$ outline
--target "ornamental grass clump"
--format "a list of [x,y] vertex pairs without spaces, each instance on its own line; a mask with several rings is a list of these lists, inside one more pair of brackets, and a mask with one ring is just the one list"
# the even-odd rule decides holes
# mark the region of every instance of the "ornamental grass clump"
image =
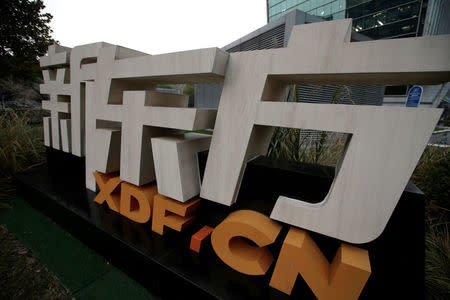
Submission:
[[[303,162],[331,166],[336,166],[343,154],[346,142],[349,135],[344,133],[331,132],[314,130],[290,128],[276,127],[269,145],[267,156],[271,158],[287,160],[298,162]],[[330,104],[337,104],[345,102],[354,104],[351,98],[351,94],[350,89],[346,86],[337,86],[333,94],[330,99]],[[301,102],[300,90],[298,85],[293,85],[289,90],[287,98],[297,102]]]
[[45,149],[43,143],[43,132],[41,126],[31,126],[30,123],[29,113],[26,111],[22,112],[18,112],[11,110],[5,110],[0,113],[0,177],[8,177],[17,172],[28,168],[43,161]]
[[435,224],[433,221],[428,221],[428,226],[425,241],[425,281],[426,295],[428,299],[450,299],[450,236],[448,223]]
[[426,197],[426,219],[425,242],[425,281],[426,295],[427,299],[450,299],[450,236],[449,232],[450,218],[450,147],[427,146],[413,174],[411,179],[424,193]]
[[5,201],[12,196],[14,189],[12,178],[13,174],[27,169],[35,165],[42,163],[45,159],[45,148],[43,144],[43,133],[42,126],[31,126],[29,116],[29,112],[25,111],[2,110],[0,113],[0,207],[7,207],[10,205]]

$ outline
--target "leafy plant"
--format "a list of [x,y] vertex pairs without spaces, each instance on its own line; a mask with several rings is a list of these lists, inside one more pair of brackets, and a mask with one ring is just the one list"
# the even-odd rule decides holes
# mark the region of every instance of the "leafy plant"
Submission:
[[51,37],[52,30],[50,28],[49,24],[52,18],[52,14],[43,12],[45,6],[42,0],[2,0],[0,3],[0,77],[2,78],[11,76],[15,78],[30,80],[32,81],[41,76],[40,67],[36,58],[45,54],[49,45],[55,42]]

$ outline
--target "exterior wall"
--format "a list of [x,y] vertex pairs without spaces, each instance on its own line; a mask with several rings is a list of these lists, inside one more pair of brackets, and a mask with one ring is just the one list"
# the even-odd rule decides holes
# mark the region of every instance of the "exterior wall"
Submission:
[[[422,36],[428,36],[444,34],[450,34],[450,20],[449,16],[450,12],[450,1],[446,0],[429,0],[426,6],[422,7],[422,10],[426,9],[426,14],[424,23]],[[438,107],[441,100],[449,91],[450,86],[448,83],[445,85],[435,85],[423,86],[423,94],[419,107]],[[386,95],[383,101],[383,105],[390,106],[404,106],[406,101],[407,95],[399,96],[394,96]]]
[[429,141],[429,144],[434,144],[449,145],[450,143],[450,129],[444,129],[446,130],[442,130],[433,132],[431,137]]
[[400,37],[409,37],[421,35],[421,23],[423,23],[425,9],[424,4],[427,1],[417,0],[347,0],[346,18],[353,18],[353,26],[354,30],[374,39],[380,39]]
[[450,34],[450,0],[429,0],[428,3],[424,26],[423,35],[426,36],[445,34]]
[[208,83],[206,84],[196,84],[194,93],[194,107],[199,108],[218,108],[219,102],[223,87],[223,83]]
[[[334,101],[343,104],[370,105],[381,105],[384,93],[384,88],[379,86],[352,86],[352,85],[345,87],[333,85],[300,85],[299,90],[300,102],[313,103],[331,103]],[[289,100],[294,101],[294,98]]]
[[[426,85],[422,86],[423,88],[423,92],[420,103],[419,107],[437,107],[441,101],[446,95],[450,88],[450,83],[445,84],[433,85]],[[403,96],[385,96],[383,100],[383,105],[388,106],[404,106],[406,102],[407,94]]]
[[171,88],[156,88],[156,91],[161,92],[163,92],[175,94],[181,94],[181,91],[179,89]]

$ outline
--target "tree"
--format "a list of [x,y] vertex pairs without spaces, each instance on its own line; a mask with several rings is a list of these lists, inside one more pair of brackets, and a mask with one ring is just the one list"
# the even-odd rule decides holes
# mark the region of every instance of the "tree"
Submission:
[[42,0],[0,0],[0,78],[10,77],[21,80],[33,81],[42,76],[39,68],[38,57],[45,54],[49,45],[55,42],[51,37],[52,30],[49,25],[52,18],[51,14],[41,12],[45,7]]

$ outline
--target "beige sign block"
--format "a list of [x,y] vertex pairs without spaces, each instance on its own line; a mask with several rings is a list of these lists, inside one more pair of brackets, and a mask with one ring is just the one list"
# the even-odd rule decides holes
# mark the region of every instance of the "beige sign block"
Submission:
[[93,74],[89,74],[90,78],[85,78],[82,67],[86,65],[95,65],[100,49],[105,47],[112,46],[111,44],[100,42],[101,43],[96,43],[78,46],[74,47],[71,52],[70,58],[71,98],[71,113],[72,125],[71,129],[72,153],[77,156],[84,156],[85,154],[85,105],[84,82],[82,81],[95,79],[95,71]]
[[44,117],[43,120],[44,141],[44,145],[48,147],[51,147],[51,117]]
[[[42,101],[42,109],[50,111],[51,117],[50,128],[51,126],[51,147],[58,150],[61,150],[61,135],[67,136],[67,132],[61,133],[60,120],[66,118],[70,113],[70,93],[69,74],[69,70],[65,68],[61,68],[54,70],[43,70],[44,84],[40,84],[40,92],[43,94],[49,95],[50,99]],[[62,129],[67,131],[67,127]]]
[[287,48],[231,53],[229,61],[201,192],[201,197],[219,203],[230,205],[234,203],[237,197],[246,162],[253,157],[266,154],[274,125],[278,126],[344,132],[352,134],[336,177],[329,193],[323,201],[314,205],[301,201],[280,197],[271,215],[273,219],[353,243],[364,243],[375,239],[383,230],[413,171],[441,113],[440,109],[390,108],[384,107],[296,103],[280,103],[287,84],[296,83],[331,84],[385,84],[440,83],[450,80],[450,36],[439,36],[350,43],[351,19],[344,20],[303,25],[294,28]]
[[71,48],[62,46],[55,44],[49,46],[47,55],[39,58],[40,67],[44,68],[49,67],[57,67],[68,64],[69,63],[70,55]]
[[[187,96],[153,92],[158,82],[188,83],[193,82],[215,82],[223,80],[228,54],[216,48],[204,49],[158,55],[148,55],[129,49],[117,46],[99,48],[97,62],[82,65],[82,79],[91,81],[86,83],[86,184],[88,188],[95,190],[95,182],[91,172],[99,169],[106,170],[105,161],[102,161],[103,166],[98,166],[94,157],[100,155],[115,157],[105,160],[111,162],[120,157],[120,178],[136,185],[141,185],[155,180],[150,138],[176,133],[180,130],[194,130],[214,127],[216,111],[207,109],[186,108]],[[103,145],[98,150],[94,145],[98,139],[98,130],[110,128],[121,131],[120,147],[115,143],[103,141]]]
[[158,192],[163,195],[179,201],[184,202],[200,194],[200,177],[197,153],[209,149],[211,137],[210,135],[191,133],[187,133],[183,135],[171,136],[152,138],[151,140]]
[[61,121],[60,119],[61,137],[61,147],[64,152],[70,153],[71,151],[71,119],[62,119]]

